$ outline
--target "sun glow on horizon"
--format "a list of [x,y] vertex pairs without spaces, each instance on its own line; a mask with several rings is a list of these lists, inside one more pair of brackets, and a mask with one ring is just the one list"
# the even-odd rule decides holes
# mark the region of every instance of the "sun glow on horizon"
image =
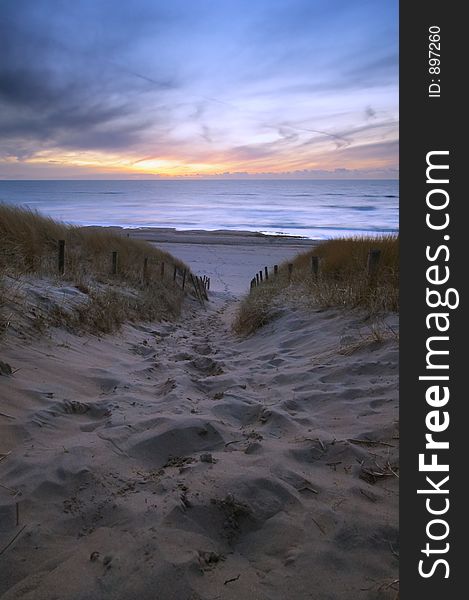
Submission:
[[[388,171],[391,178],[396,176],[396,171],[390,161],[379,156],[369,156],[364,159],[348,159],[346,168],[342,168],[342,162],[336,163],[331,155],[326,154],[318,160],[305,161],[296,157],[283,157],[281,161],[272,160],[272,157],[264,157],[254,160],[213,160],[208,159],[204,162],[194,161],[184,158],[180,160],[173,156],[169,158],[157,157],[147,157],[140,159],[135,157],[112,153],[90,151],[82,152],[65,152],[48,150],[40,152],[33,156],[21,161],[22,168],[43,169],[46,176],[49,171],[54,170],[91,176],[107,174],[112,177],[120,176],[132,178],[145,176],[167,178],[205,177],[237,175],[251,176],[268,175],[275,176],[297,174],[304,175],[309,172],[314,177],[315,172],[327,171],[331,172],[350,171],[376,172],[377,178],[382,178]],[[13,169],[18,163],[17,158],[9,157],[2,162]]]
[[276,176],[311,172],[362,171],[377,177],[396,176],[398,157],[398,24],[397,1],[361,3],[296,0],[273,3],[269,1],[225,3],[178,3],[171,7],[158,0],[137,0],[138,10],[125,3],[113,3],[112,12],[105,2],[77,3],[73,11],[65,4],[43,0],[40,10],[32,10],[33,3],[6,3],[6,20],[0,22],[0,36],[4,45],[4,76],[0,90],[0,178],[122,177],[208,177],[238,174]]

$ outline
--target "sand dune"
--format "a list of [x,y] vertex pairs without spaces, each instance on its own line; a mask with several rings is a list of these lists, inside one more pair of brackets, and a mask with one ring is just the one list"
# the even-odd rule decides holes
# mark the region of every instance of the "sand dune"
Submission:
[[2,600],[91,599],[205,600],[246,598],[251,600],[396,598],[393,582],[397,575],[397,447],[397,342],[391,337],[378,341],[369,335],[369,324],[360,317],[330,310],[311,312],[286,307],[278,319],[247,339],[235,338],[229,329],[234,307],[230,294],[212,294],[207,313],[189,303],[180,322],[125,327],[119,335],[100,338],[70,335],[56,329],[50,337],[31,343],[8,340],[1,357],[16,372],[1,377],[0,454],[0,595]]

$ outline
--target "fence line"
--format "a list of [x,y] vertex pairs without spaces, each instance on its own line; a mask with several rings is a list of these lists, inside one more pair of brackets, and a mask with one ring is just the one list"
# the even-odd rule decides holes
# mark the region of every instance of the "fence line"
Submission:
[[[201,301],[204,308],[203,300],[209,301],[208,292],[210,289],[211,278],[206,275],[200,276],[192,274],[185,269],[181,269],[174,264],[172,281],[174,285],[178,286],[178,275],[181,279],[181,289],[185,291],[188,273],[196,296]],[[60,275],[65,275],[65,256],[66,242],[63,240],[57,240],[57,268]],[[111,267],[110,271],[111,275],[117,275],[119,271],[119,256],[118,251],[114,250],[111,253]],[[146,255],[143,260],[142,277],[142,285],[148,285],[150,280],[149,273],[149,259]],[[165,262],[161,262],[160,267],[160,276],[163,281],[165,277]]]
[[[370,249],[367,256],[366,269],[369,285],[375,285],[376,283],[381,257],[381,250],[377,249]],[[269,270],[266,265],[263,270],[259,270],[250,281],[250,292],[263,283],[269,281]],[[311,255],[311,274],[315,281],[319,281],[321,274],[321,262],[320,257],[316,255]],[[294,269],[294,263],[287,263],[286,267],[287,267],[286,271],[288,278],[288,282],[291,283]],[[274,278],[278,277],[279,273],[279,266],[274,264],[273,271]]]

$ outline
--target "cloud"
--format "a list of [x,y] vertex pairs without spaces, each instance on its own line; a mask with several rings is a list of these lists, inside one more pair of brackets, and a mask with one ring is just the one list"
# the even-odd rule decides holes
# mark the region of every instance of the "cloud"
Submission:
[[[94,53],[77,43],[78,35],[69,43],[61,37],[45,36],[43,27],[36,28],[38,16],[31,12],[29,20],[22,13],[29,2],[25,2],[17,12],[9,3],[10,12],[0,20],[0,51],[3,58],[0,64],[0,136],[6,143],[14,141],[17,145],[17,156],[32,155],[31,140],[39,142],[37,148],[50,147],[93,149],[118,149],[135,145],[150,123],[143,110],[145,97],[151,93],[152,98],[176,87],[176,82],[163,73],[160,78],[148,77],[107,58],[106,53],[116,35],[115,30],[110,39],[105,35]],[[40,20],[45,24],[47,14],[45,10]],[[54,14],[49,18],[54,25]],[[156,124],[154,115],[151,124]]]
[[112,0],[83,0],[73,3],[60,0],[2,0],[0,30],[0,158],[28,161],[46,155],[53,160],[70,152],[97,152],[135,162],[169,159],[182,165],[226,162],[228,172],[264,168],[269,162],[276,171],[301,163],[306,167],[329,153],[332,161],[336,152],[372,141],[371,136],[397,136],[397,17],[395,1],[297,0],[238,0],[191,2],[184,0],[136,0],[131,3]]

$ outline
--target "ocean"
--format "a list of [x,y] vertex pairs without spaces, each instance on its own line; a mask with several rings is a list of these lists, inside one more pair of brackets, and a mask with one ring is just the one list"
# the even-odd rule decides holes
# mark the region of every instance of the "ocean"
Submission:
[[385,234],[398,232],[398,203],[399,185],[397,180],[132,180],[94,180],[14,181],[2,180],[0,184],[0,202],[28,207],[59,220],[78,225],[109,225],[127,227],[162,227],[180,230],[216,230],[220,229],[254,231],[270,234],[298,235],[313,239],[324,239],[341,236]]

